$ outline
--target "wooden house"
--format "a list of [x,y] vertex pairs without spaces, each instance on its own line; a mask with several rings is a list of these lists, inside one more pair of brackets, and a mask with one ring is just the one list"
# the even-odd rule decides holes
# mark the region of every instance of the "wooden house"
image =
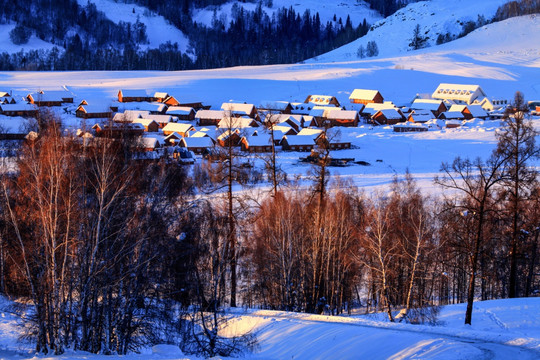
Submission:
[[143,125],[139,124],[127,123],[120,123],[111,122],[103,124],[95,124],[92,128],[96,133],[97,137],[105,137],[114,138],[131,137],[142,136],[145,130]]
[[142,118],[138,118],[133,121],[134,124],[140,124],[144,126],[146,132],[158,132],[159,128],[160,128],[157,122],[151,119]]
[[413,123],[425,123],[431,120],[436,118],[433,113],[434,112],[428,111],[424,111],[414,110],[407,116],[407,121]]
[[243,136],[240,142],[242,150],[244,151],[257,153],[270,152],[272,151],[272,140],[270,134],[265,133],[255,136]]
[[296,135],[294,136],[284,136],[281,142],[282,149],[288,151],[305,151],[309,152],[314,148],[316,144],[313,136],[305,135]]
[[0,140],[24,140],[25,136],[28,134],[28,130],[26,129],[25,122],[24,118],[16,118],[4,116],[0,116]]
[[255,127],[259,126],[257,122],[253,118],[245,117],[237,117],[239,118],[231,117],[225,117],[217,124],[218,128],[223,129],[231,128],[232,129],[241,129]]
[[110,108],[105,106],[97,105],[80,105],[76,110],[76,117],[87,119],[90,118],[112,118],[112,112]]
[[259,117],[257,108],[253,104],[241,103],[235,103],[229,102],[231,103],[223,103],[220,109],[226,112],[226,116],[230,114],[231,116],[238,117],[249,117],[253,119],[258,119]]
[[145,116],[139,116],[142,118],[150,119],[155,121],[158,125],[160,129],[164,128],[167,124],[177,122],[178,118],[174,116],[165,114],[166,115],[160,114],[149,114]]
[[184,137],[181,135],[175,132],[173,132],[165,137],[164,140],[165,144],[170,146],[174,146],[179,144],[180,142]]
[[337,126],[354,127],[358,126],[359,119],[359,115],[357,111],[353,110],[331,110],[324,113],[324,117],[329,123],[330,127]]
[[205,137],[187,137],[180,139],[179,144],[180,147],[184,147],[191,151],[192,151],[196,154],[202,154],[210,148],[214,147],[215,144],[212,138],[207,136]]
[[341,106],[339,102],[336,97],[328,95],[308,95],[304,102],[306,104],[311,104],[315,106],[317,105],[320,106],[332,106],[339,107]]
[[130,110],[126,110],[126,111],[119,113],[114,114],[113,118],[113,122],[124,123],[130,123],[134,121],[135,119],[140,118],[148,118],[149,115],[150,117],[150,112],[148,111]]
[[384,99],[379,91],[375,90],[361,89],[354,89],[348,99],[354,104],[362,104],[379,103],[383,103]]
[[405,117],[399,109],[383,109],[378,111],[373,115],[371,119],[373,123],[381,125],[392,125],[396,124],[405,120]]
[[470,113],[473,118],[484,119],[488,119],[489,115],[486,111],[482,106],[483,105],[476,104],[472,104],[474,105],[468,105],[467,107]]
[[[439,115],[439,119],[444,120],[457,120],[462,121],[467,119],[463,113],[459,111],[448,111]],[[473,117],[469,116],[469,119]]]
[[157,98],[148,94],[146,90],[122,89],[118,91],[118,101],[122,103],[131,102],[152,102],[157,101]]
[[7,116],[36,117],[38,110],[34,105],[30,104],[25,104],[20,103],[18,104],[0,104],[0,114]]
[[199,126],[217,126],[220,121],[225,117],[225,111],[221,110],[200,110],[196,112],[195,119]]
[[39,107],[46,107],[61,106],[65,100],[63,98],[56,94],[33,93],[27,95],[27,99],[30,103],[35,105]]
[[402,123],[394,125],[393,128],[394,132],[421,132],[428,131],[428,127],[422,124],[418,123],[405,122],[407,123]]
[[284,101],[262,101],[258,108],[260,112],[265,111],[270,114],[291,114],[293,107],[290,102]]
[[122,112],[129,111],[147,111],[151,114],[165,114],[166,110],[167,110],[168,106],[162,103],[156,102],[128,102],[126,103],[119,103],[118,110]]
[[240,133],[241,132],[237,129],[233,130],[226,130],[221,133],[217,138],[218,143],[221,147],[238,146],[239,143],[241,138]]
[[415,99],[410,107],[412,110],[416,110],[431,111],[436,118],[442,113],[447,111],[448,109],[445,104],[442,100],[426,99]]
[[153,95],[153,99],[154,97],[155,101],[160,102],[162,103],[166,101],[170,96],[168,93],[164,92],[155,92]]
[[163,131],[164,135],[169,135],[173,133],[177,133],[184,137],[187,136],[188,133],[193,126],[191,124],[183,123],[168,123],[164,128],[163,126]]
[[155,151],[158,149],[162,148],[162,145],[158,138],[154,137],[148,137],[144,136],[140,138],[141,144],[141,145],[144,151]]
[[196,113],[194,109],[192,107],[176,106],[169,106],[169,108],[167,109],[165,114],[177,117],[179,120],[186,121],[193,121],[195,118]]

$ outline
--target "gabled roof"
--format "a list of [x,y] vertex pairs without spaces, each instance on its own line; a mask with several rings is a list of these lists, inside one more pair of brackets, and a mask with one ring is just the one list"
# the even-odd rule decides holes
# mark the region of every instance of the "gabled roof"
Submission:
[[458,100],[470,103],[476,98],[480,96],[486,96],[486,95],[479,85],[452,84],[445,83],[441,83],[437,88],[432,95],[432,98],[437,99],[449,99]]
[[467,105],[463,105],[453,104],[448,110],[448,112],[459,112],[461,113],[467,109],[468,107]]
[[489,116],[489,114],[483,109],[482,105],[469,105],[468,108],[471,114],[474,118],[484,118]]
[[221,109],[225,111],[229,111],[235,114],[251,115],[255,108],[256,107],[252,104],[236,103],[223,103],[221,107]]
[[462,112],[458,111],[449,111],[445,112],[440,114],[442,115],[439,115],[439,118],[450,119],[464,119],[464,116]]
[[382,109],[376,112],[372,117],[374,117],[379,113],[380,113],[387,119],[403,119],[403,117],[401,113],[396,109],[394,108],[390,108],[392,109]]
[[360,89],[355,89],[351,94],[349,97],[350,100],[366,100],[373,101],[378,93],[380,92],[376,90]]
[[110,108],[110,107],[102,105],[80,105],[77,109],[77,110],[81,110],[85,112],[86,113],[110,113],[112,112]]
[[409,115],[410,116],[411,116],[415,122],[426,122],[430,120],[435,118],[432,112],[414,112]]
[[247,141],[249,146],[268,146],[272,144],[271,136],[268,134],[263,133],[256,136],[246,136],[242,137]]
[[157,125],[158,125],[156,121],[151,119],[143,118],[133,119],[133,123],[139,123],[146,127],[150,126],[153,122],[154,123]]
[[167,109],[167,105],[162,103],[157,102],[153,103],[145,102],[128,102],[126,103],[120,103],[118,106],[119,110],[125,110],[123,111],[132,110],[140,110],[152,112],[158,112],[160,113]]
[[164,132],[172,131],[173,132],[186,133],[193,127],[191,124],[181,123],[168,123],[163,129]]
[[218,127],[221,128],[242,128],[257,127],[258,125],[256,121],[254,119],[246,117],[235,118],[233,117],[225,117],[218,123]]
[[313,136],[305,135],[296,135],[292,136],[286,136],[282,137],[284,142],[286,140],[289,145],[301,146],[304,145],[315,145],[315,140]]
[[330,105],[333,100],[337,101],[334,96],[328,95],[310,95],[306,98],[305,103],[310,103],[320,105]]
[[169,95],[169,94],[165,92],[155,92],[153,95],[154,98],[163,99],[164,99],[170,96]]
[[165,137],[164,140],[167,141],[170,139],[175,139],[179,140],[183,138],[185,138],[184,137],[176,132],[173,132]]
[[167,109],[166,114],[171,115],[188,115],[193,112],[194,112],[194,109],[191,107],[175,106],[171,106]]
[[220,120],[225,116],[225,111],[221,110],[199,110],[195,115],[196,120],[197,119],[201,119],[201,118],[205,119],[209,119]]
[[160,114],[147,114],[149,115],[141,116],[147,119],[150,119],[155,121],[159,124],[166,124],[170,122],[174,122],[177,118],[176,118],[169,114],[164,115]]
[[158,138],[152,137],[141,137],[141,141],[144,148],[157,148],[161,146],[161,144]]
[[355,120],[358,116],[358,112],[353,110],[327,110],[324,116],[328,119],[338,119],[351,120]]
[[18,104],[0,104],[0,109],[3,111],[11,111],[9,112],[16,111],[34,111],[38,109],[32,104],[20,103],[16,103]]
[[121,92],[123,97],[136,97],[134,98],[141,97],[151,97],[153,96],[149,95],[147,90],[141,89],[120,89],[119,92]]
[[113,121],[116,122],[131,122],[137,118],[146,117],[150,115],[149,111],[127,110],[122,113],[116,113],[113,117]]
[[183,146],[190,148],[196,147],[199,148],[206,148],[214,146],[214,141],[209,137],[185,137],[187,138],[182,138],[180,141],[180,145]]
[[412,104],[411,107],[412,109],[427,110],[437,111],[441,105],[444,105],[444,102],[442,100],[426,99],[415,99]]

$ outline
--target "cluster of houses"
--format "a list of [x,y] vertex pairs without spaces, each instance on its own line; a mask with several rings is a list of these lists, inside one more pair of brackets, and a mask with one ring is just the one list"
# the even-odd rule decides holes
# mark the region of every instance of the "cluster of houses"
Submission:
[[310,95],[302,102],[274,101],[262,101],[258,105],[241,102],[225,102],[216,110],[198,101],[182,101],[165,92],[149,92],[145,90],[118,90],[117,99],[82,100],[76,104],[72,93],[66,90],[56,91],[41,91],[30,94],[19,101],[6,92],[0,92],[0,116],[4,138],[18,138],[27,135],[9,124],[8,117],[36,117],[39,107],[63,107],[66,113],[73,113],[92,127],[87,131],[78,131],[82,137],[118,137],[128,134],[140,136],[144,150],[160,152],[167,148],[183,148],[198,154],[204,154],[214,147],[237,146],[248,152],[268,152],[277,146],[286,151],[310,151],[317,145],[323,143],[333,149],[346,149],[351,147],[351,143],[330,135],[329,128],[338,127],[355,127],[361,124],[392,125],[395,132],[426,131],[431,127],[458,127],[465,120],[476,118],[485,119],[497,116],[497,110],[503,108],[508,104],[506,100],[489,99],[479,85],[440,84],[431,95],[416,95],[409,107],[400,107],[385,99],[378,90],[356,89],[349,96],[349,103],[342,105],[334,95]]

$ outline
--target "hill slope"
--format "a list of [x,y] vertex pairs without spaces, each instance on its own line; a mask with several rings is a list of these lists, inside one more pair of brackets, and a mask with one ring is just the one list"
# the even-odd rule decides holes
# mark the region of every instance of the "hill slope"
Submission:
[[393,56],[405,53],[411,50],[410,44],[415,27],[419,25],[420,33],[427,41],[426,46],[434,46],[440,34],[449,34],[450,38],[460,34],[469,21],[476,23],[479,17],[490,20],[496,12],[498,7],[508,2],[508,0],[473,1],[463,0],[448,1],[442,0],[431,0],[410,4],[406,7],[399,10],[392,15],[374,24],[365,36],[340,48],[317,57],[314,61],[320,62],[353,60],[358,58],[357,53],[360,46],[367,47],[368,42],[375,41],[378,45],[379,57]]

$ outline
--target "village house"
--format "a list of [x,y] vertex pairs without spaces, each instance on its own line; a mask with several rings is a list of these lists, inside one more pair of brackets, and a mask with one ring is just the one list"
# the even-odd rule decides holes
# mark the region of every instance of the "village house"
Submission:
[[200,110],[196,112],[195,119],[199,126],[217,126],[220,121],[225,117],[225,111],[221,110]]
[[379,91],[375,90],[361,89],[355,89],[349,97],[351,103],[358,104],[365,104],[363,105],[374,103],[383,103],[384,99]]
[[471,105],[467,106],[468,109],[473,118],[483,119],[487,119],[489,116],[489,115],[486,111],[482,106],[483,105],[476,104]]
[[113,118],[113,122],[122,123],[130,123],[134,120],[138,118],[142,118],[147,117],[150,115],[150,111],[129,110],[125,110],[127,111],[116,113],[114,114]]
[[194,109],[192,107],[176,106],[169,106],[169,108],[167,109],[165,114],[177,117],[179,120],[186,121],[193,121],[195,118],[196,113]]
[[154,137],[148,137],[144,136],[140,138],[141,142],[141,147],[142,147],[144,151],[155,151],[158,149],[162,148],[162,145],[158,138]]
[[186,123],[169,123],[164,127],[163,128],[163,134],[165,135],[169,135],[173,133],[177,133],[181,135],[182,137],[186,137],[191,128],[193,128],[194,127],[190,124]]
[[486,97],[486,95],[479,85],[450,84],[446,83],[441,83],[433,93],[432,96],[433,99],[448,100],[452,101],[457,104],[466,104],[471,105],[476,99],[480,100]]
[[354,127],[358,126],[359,119],[359,115],[357,111],[351,110],[329,110],[324,114],[324,118],[329,122],[330,127],[337,126]]
[[258,107],[260,113],[261,112],[266,112],[269,114],[291,114],[293,107],[290,102],[284,101],[262,101]]
[[262,134],[255,136],[246,136],[242,137],[240,142],[242,150],[244,151],[256,153],[271,152],[272,150],[272,140],[270,134]]
[[239,129],[236,129],[232,130],[226,130],[220,134],[217,138],[217,142],[221,147],[238,146],[239,143],[241,138]]
[[372,103],[365,105],[363,109],[360,111],[360,115],[367,120],[370,120],[378,111],[388,109],[393,109],[397,110],[397,107],[390,101],[382,103]]
[[112,111],[110,107],[99,105],[80,105],[76,110],[76,117],[85,119],[92,118],[112,118]]
[[30,104],[22,103],[16,104],[0,104],[0,114],[7,116],[33,117],[37,116],[38,110],[34,105]]
[[235,103],[232,102],[228,103],[223,103],[220,109],[226,111],[226,116],[230,114],[231,116],[238,117],[249,117],[253,119],[259,119],[257,108],[253,104],[241,103]]
[[315,144],[314,137],[309,135],[296,135],[294,136],[284,136],[281,142],[282,149],[288,151],[305,151],[309,152],[314,148]]
[[[46,107],[61,106],[65,102],[70,102],[65,100],[65,98],[61,96],[60,92],[48,92],[46,93],[40,92],[36,93],[32,93],[27,95],[27,99],[30,103],[35,105],[39,107]],[[74,98],[70,97],[72,98],[66,100],[71,100],[72,103]]]
[[426,99],[415,99],[410,107],[413,110],[420,110],[431,111],[436,118],[442,113],[447,111],[448,109],[442,100]]
[[15,104],[17,103],[15,99],[14,98],[9,96],[4,96],[6,97],[0,97],[0,104]]
[[193,151],[196,154],[202,154],[206,152],[210,148],[214,147],[215,143],[213,139],[208,136],[203,137],[187,137],[180,139],[178,146],[182,147],[186,147],[189,151]]
[[133,121],[133,124],[140,124],[144,126],[146,132],[158,132],[159,128],[160,128],[157,122],[151,119],[143,118],[138,118]]
[[120,123],[111,122],[103,124],[95,124],[92,128],[95,132],[97,137],[108,137],[113,138],[132,137],[142,136],[145,130],[143,125],[139,124],[127,123]]
[[166,115],[160,114],[149,114],[145,116],[140,116],[138,117],[154,120],[158,125],[160,129],[164,128],[167,124],[177,122],[178,118],[175,116],[164,114]]
[[118,108],[119,111],[123,112],[131,110],[134,111],[147,111],[151,114],[165,114],[166,110],[167,110],[168,106],[162,103],[156,102],[129,102],[127,103],[119,103]]
[[378,111],[372,116],[371,120],[374,124],[383,125],[392,125],[396,124],[405,120],[405,117],[399,109],[391,108],[393,109],[383,109]]
[[315,106],[330,106],[332,105],[336,107],[340,107],[341,106],[339,102],[336,97],[327,95],[310,95],[305,99],[304,103],[307,104],[311,104]]
[[416,123],[406,122],[407,123],[402,123],[394,125],[393,128],[394,132],[421,132],[428,131],[428,127],[420,123]]
[[231,128],[232,129],[241,129],[253,127],[257,127],[259,126],[257,122],[253,119],[248,117],[240,117],[236,118],[224,117],[218,124],[218,128],[223,129]]
[[461,105],[455,104],[450,107],[448,111],[440,114],[439,119],[448,120],[452,119],[457,120],[465,120],[472,119],[473,117],[467,106],[468,105]]
[[173,146],[178,145],[183,138],[184,138],[182,135],[175,132],[174,132],[172,133],[171,133],[164,138],[164,143],[169,146]]
[[17,118],[13,117],[0,116],[0,140],[23,140],[29,131],[26,129],[27,120],[21,117]]
[[414,110],[408,115],[407,120],[408,121],[412,123],[425,123],[431,120],[436,118],[433,113],[434,112],[428,111]]
[[118,101],[122,103],[133,102],[153,102],[159,100],[152,95],[149,95],[146,90],[142,90],[140,89],[136,90],[130,89],[122,89],[118,91]]

